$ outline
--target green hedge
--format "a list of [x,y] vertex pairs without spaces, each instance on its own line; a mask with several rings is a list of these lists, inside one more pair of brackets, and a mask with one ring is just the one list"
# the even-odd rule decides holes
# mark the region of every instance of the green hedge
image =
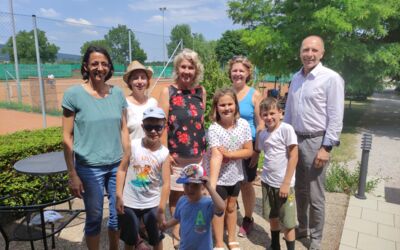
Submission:
[[[42,193],[43,188],[48,182],[48,178],[40,178],[18,173],[12,168],[15,162],[33,155],[49,152],[58,151],[62,151],[62,135],[60,126],[46,129],[31,131],[22,131],[11,134],[0,136],[0,197],[13,193],[22,192],[25,199],[28,204],[33,202],[37,203],[42,202],[47,202],[55,198],[53,193]],[[62,196],[66,195],[68,191],[66,186]],[[61,176],[66,179],[65,175]]]

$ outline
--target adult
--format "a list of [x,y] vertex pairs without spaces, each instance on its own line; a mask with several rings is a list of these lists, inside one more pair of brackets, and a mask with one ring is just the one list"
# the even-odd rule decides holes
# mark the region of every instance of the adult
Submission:
[[150,81],[153,74],[152,68],[143,66],[141,63],[135,60],[130,63],[127,70],[123,76],[124,81],[132,92],[126,99],[128,104],[127,111],[127,124],[130,136],[130,140],[139,138],[143,138],[145,134],[142,127],[143,113],[147,108],[153,107],[157,107],[158,103],[154,98],[147,96],[146,92],[150,85]]
[[[264,123],[262,121],[259,115],[259,104],[262,98],[261,93],[248,85],[252,77],[253,71],[253,65],[245,56],[234,56],[229,62],[229,68],[228,72],[233,88],[236,93],[239,103],[240,117],[246,120],[249,124],[251,129],[253,145],[253,149],[255,149],[254,144],[255,143],[257,127],[262,128]],[[250,158],[243,160],[242,165],[244,175],[244,179],[241,184],[241,189],[245,215],[239,229],[238,236],[245,237],[252,231],[254,224],[253,213],[255,205],[255,191],[253,186],[253,182],[257,175],[257,167],[259,155],[259,152],[253,151],[253,155]]]
[[127,104],[122,90],[106,83],[112,76],[114,70],[112,61],[107,51],[101,47],[90,46],[84,54],[81,67],[81,72],[84,83],[71,87],[65,92],[62,103],[63,113],[63,135],[64,153],[69,175],[69,187],[73,195],[79,198],[83,198],[86,212],[85,229],[86,242],[88,249],[99,249],[100,239],[100,233],[103,216],[103,209],[104,189],[106,189],[109,202],[109,216],[108,225],[109,249],[118,249],[119,237],[118,222],[116,208],[116,173],[119,165],[127,164],[130,156],[130,147],[128,131],[126,123],[126,110]]
[[[183,185],[175,182],[179,178],[182,168],[187,165],[193,163],[201,163],[206,144],[205,140],[204,117],[206,101],[206,90],[199,83],[203,76],[203,66],[197,53],[189,49],[185,49],[174,58],[174,69],[173,73],[174,83],[168,87],[163,89],[159,98],[160,104],[167,116],[167,130],[163,135],[162,140],[164,144],[168,146],[170,153],[172,173],[171,178],[171,189],[169,203],[171,215],[174,213],[178,199],[183,195]],[[175,226],[173,230],[173,244],[176,249],[179,245],[179,226]]]
[[284,120],[293,126],[298,137],[299,151],[299,159],[296,171],[296,179],[295,188],[299,226],[296,237],[301,238],[310,235],[311,241],[310,249],[321,249],[321,243],[323,231],[325,212],[325,177],[332,147],[339,145],[339,139],[342,128],[344,105],[344,81],[338,73],[322,65],[320,61],[324,54],[324,42],[320,36],[308,36],[302,42],[300,50],[300,56],[303,66],[293,77],[289,91]]

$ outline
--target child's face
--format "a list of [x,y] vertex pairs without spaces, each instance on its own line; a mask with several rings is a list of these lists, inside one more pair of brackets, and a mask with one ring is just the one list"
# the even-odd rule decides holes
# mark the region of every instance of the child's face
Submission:
[[143,122],[142,127],[145,133],[145,136],[146,138],[151,140],[152,141],[156,141],[160,140],[160,138],[165,126],[165,121],[164,119],[148,118],[150,119],[145,119]]
[[225,95],[221,97],[220,97],[218,101],[217,107],[217,111],[221,119],[227,121],[234,120],[236,111],[236,107],[234,99],[229,95]]
[[202,184],[194,183],[188,183],[183,185],[184,187],[184,192],[187,197],[188,197],[189,201],[193,201],[191,202],[197,201],[201,198],[202,194]]
[[268,110],[264,110],[260,111],[260,115],[266,126],[269,131],[273,131],[280,123],[280,122],[282,115],[282,110],[278,109],[275,107],[273,108]]

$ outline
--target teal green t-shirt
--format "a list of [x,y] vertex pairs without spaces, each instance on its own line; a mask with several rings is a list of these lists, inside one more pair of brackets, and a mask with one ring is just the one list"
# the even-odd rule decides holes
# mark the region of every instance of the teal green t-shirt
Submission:
[[127,106],[127,102],[121,89],[115,86],[111,87],[109,95],[104,98],[96,98],[91,95],[84,89],[82,85],[77,85],[68,89],[64,94],[62,103],[62,107],[75,113],[74,128],[74,139],[73,148],[75,155],[76,162],[81,165],[98,166],[113,164],[121,160],[123,153],[121,137],[121,124],[123,111]]

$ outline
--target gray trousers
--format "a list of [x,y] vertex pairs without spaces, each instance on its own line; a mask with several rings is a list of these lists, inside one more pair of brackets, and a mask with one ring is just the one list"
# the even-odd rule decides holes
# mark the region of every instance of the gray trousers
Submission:
[[303,231],[309,229],[312,244],[320,245],[322,238],[325,215],[325,176],[328,163],[324,168],[315,168],[313,163],[318,151],[321,147],[323,136],[312,138],[302,138],[298,136],[299,152],[299,159],[296,170],[296,180],[295,187],[298,219],[299,223],[299,230]]

